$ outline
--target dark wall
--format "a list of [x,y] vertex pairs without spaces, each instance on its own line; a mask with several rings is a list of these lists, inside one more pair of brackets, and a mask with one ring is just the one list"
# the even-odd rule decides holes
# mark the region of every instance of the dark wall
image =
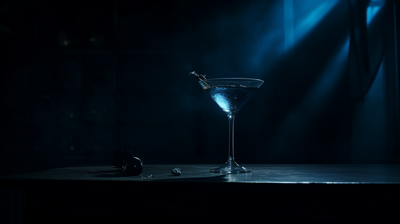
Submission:
[[[1,115],[0,170],[2,175],[63,166],[103,163],[111,164],[114,148],[131,150],[146,163],[222,163],[226,160],[228,137],[227,120],[224,114],[188,73],[193,70],[211,77],[251,77],[265,79],[265,84],[238,114],[236,121],[236,156],[239,163],[347,163],[360,162],[399,163],[397,96],[396,62],[394,46],[393,4],[382,8],[378,14],[374,27],[380,27],[377,38],[382,44],[368,46],[370,57],[382,68],[370,73],[370,84],[354,98],[351,75],[361,72],[351,70],[358,59],[352,49],[359,40],[351,38],[355,18],[364,17],[352,14],[350,1],[341,1],[323,6],[311,1],[217,1],[200,0],[184,1],[62,1],[51,2],[37,0],[33,1],[7,1],[1,3],[0,19],[1,91]],[[294,32],[294,42],[289,46],[287,34],[290,24]],[[288,2],[292,2],[292,17],[287,15]],[[385,59],[372,57],[384,51]]]

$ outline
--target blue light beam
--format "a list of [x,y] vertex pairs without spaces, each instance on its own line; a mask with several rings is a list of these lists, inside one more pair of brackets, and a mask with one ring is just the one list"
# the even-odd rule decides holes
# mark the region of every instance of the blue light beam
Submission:
[[[301,1],[301,5],[297,7],[294,7],[293,0],[284,0],[284,12],[285,46],[286,50],[292,47],[295,43],[299,41],[316,26],[333,7],[337,4],[338,0],[311,1],[309,2],[305,1]],[[306,12],[304,17],[296,15],[300,11]],[[299,22],[295,23],[294,17]]]
[[366,21],[367,25],[370,25],[371,22],[381,8],[384,3],[384,1],[382,0],[373,0],[372,2],[371,0],[369,7],[368,5],[367,12]]

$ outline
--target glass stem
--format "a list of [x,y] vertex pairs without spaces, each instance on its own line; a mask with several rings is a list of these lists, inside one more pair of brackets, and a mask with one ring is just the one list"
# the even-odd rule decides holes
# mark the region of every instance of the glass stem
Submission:
[[229,144],[228,155],[228,159],[227,164],[232,165],[235,163],[234,156],[234,130],[235,114],[231,113],[229,115],[228,113],[229,131]]

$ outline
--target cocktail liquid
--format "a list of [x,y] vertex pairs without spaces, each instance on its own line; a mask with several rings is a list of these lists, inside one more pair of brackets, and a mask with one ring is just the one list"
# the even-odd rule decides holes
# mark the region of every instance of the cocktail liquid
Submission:
[[257,89],[257,88],[246,87],[242,86],[238,87],[226,86],[220,86],[216,87],[211,87],[210,92],[211,97],[219,106],[224,112],[229,113],[236,113],[251,97]]

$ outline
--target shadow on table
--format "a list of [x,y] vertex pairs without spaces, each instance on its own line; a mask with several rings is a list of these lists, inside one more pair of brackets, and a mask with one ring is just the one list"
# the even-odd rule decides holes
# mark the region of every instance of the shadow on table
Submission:
[[188,177],[178,176],[170,174],[163,177],[159,177],[158,175],[147,175],[143,174],[136,176],[125,176],[115,170],[105,170],[103,171],[96,171],[86,172],[89,174],[93,174],[93,177],[116,178],[114,177],[128,177],[133,178],[139,180],[147,181],[164,182],[227,182],[230,178],[226,178],[227,174],[223,174],[214,176],[210,176]]
[[217,176],[197,177],[177,177],[173,175],[167,175],[172,178],[164,179],[154,179],[154,181],[163,182],[226,182],[229,180],[226,178],[226,174],[222,174]]

